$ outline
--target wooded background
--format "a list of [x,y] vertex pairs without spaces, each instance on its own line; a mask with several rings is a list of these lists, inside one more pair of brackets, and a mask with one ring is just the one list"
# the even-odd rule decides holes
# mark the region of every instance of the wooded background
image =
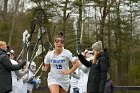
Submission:
[[[110,58],[110,66],[111,64],[110,71],[111,77],[115,85],[131,85],[136,86],[140,85],[140,69],[139,71],[140,65],[140,26],[140,0],[1,0],[0,3],[0,40],[3,40],[7,42],[9,46],[15,50],[17,57],[20,52],[22,48],[22,35],[25,30],[31,31],[31,22],[35,17],[35,9],[43,9],[45,16],[44,23],[44,27],[47,32],[46,37],[48,38],[44,38],[46,42],[50,41],[53,45],[53,37],[56,32],[60,31],[64,32],[66,40],[65,44],[65,48],[69,49],[72,53],[76,55],[76,39],[75,30],[73,26],[75,19],[77,19],[77,30],[78,36],[77,34],[78,46],[83,52],[85,48],[91,47],[93,43],[99,40],[103,40],[103,47],[108,49]],[[37,62],[38,64],[41,62]]]

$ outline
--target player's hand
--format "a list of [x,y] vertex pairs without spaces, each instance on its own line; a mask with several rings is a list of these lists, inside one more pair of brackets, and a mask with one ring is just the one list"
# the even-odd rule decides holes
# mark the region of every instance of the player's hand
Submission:
[[29,71],[29,69],[27,67],[24,71],[26,72],[24,73],[28,73]]
[[61,73],[62,71],[62,75],[69,75],[70,74],[70,70],[62,70]]
[[42,71],[47,71],[47,67],[43,66],[42,67]]

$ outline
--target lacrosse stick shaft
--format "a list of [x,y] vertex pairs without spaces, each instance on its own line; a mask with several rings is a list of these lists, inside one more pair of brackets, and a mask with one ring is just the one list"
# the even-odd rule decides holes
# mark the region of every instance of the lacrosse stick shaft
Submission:
[[19,59],[22,54],[24,50],[23,48],[17,58],[18,61]]
[[35,53],[36,49],[36,48],[39,42],[39,40],[38,40],[33,50],[33,51],[29,64],[28,68],[30,68],[31,62],[33,61],[36,51]]
[[43,64],[43,62],[42,62],[36,71],[34,75],[36,76],[36,75],[39,71]]
[[[79,49],[78,48],[78,36],[76,33],[76,50],[77,54]],[[77,33],[77,31],[75,32]]]

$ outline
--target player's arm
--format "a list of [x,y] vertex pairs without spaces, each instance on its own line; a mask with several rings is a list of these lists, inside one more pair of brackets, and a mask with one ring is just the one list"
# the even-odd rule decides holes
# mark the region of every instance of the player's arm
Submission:
[[73,62],[72,63],[73,65],[71,69],[69,69],[69,74],[73,73],[80,65],[77,59]]
[[67,70],[62,70],[62,74],[65,75],[72,74],[80,65],[77,59],[73,62],[72,63],[73,65],[71,69]]
[[50,62],[49,57],[50,59],[50,54],[49,51],[45,57],[44,61],[44,65],[42,66],[42,70],[45,71],[47,71],[49,67]]
[[19,77],[23,77],[27,72],[28,74],[29,69],[25,69],[24,71],[19,70],[15,71],[15,74]]

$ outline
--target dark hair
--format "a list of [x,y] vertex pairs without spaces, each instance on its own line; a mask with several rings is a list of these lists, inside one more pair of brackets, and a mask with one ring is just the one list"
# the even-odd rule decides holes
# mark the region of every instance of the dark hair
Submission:
[[58,34],[57,32],[57,36],[56,34],[55,39],[58,38],[62,38],[64,41],[64,36],[63,32],[59,32]]

